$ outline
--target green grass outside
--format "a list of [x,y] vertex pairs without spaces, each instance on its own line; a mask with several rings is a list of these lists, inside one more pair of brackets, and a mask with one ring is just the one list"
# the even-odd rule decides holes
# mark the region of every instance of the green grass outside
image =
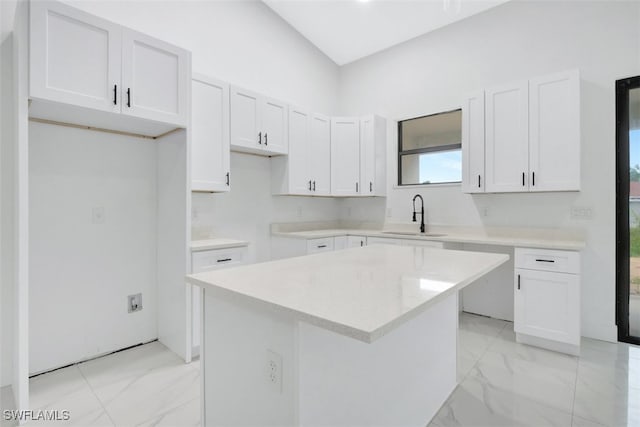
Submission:
[[633,227],[629,229],[630,235],[630,257],[640,257],[640,227]]

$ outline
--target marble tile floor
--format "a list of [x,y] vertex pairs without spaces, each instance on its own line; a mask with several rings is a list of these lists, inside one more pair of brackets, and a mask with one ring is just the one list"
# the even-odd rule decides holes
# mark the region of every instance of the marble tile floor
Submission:
[[621,343],[615,344],[583,338],[580,357],[574,357],[516,343],[512,323],[463,313],[460,318],[458,366],[458,386],[428,426],[570,426],[574,427],[621,426],[640,426],[640,347]]
[[[640,347],[584,339],[580,359],[516,343],[512,323],[464,313],[460,318],[458,366],[460,384],[428,426],[564,426],[569,427],[640,426]],[[68,409],[72,418],[66,422],[32,423],[27,425],[126,426],[196,426],[200,424],[199,379],[199,362],[186,365],[159,342],[146,345],[43,375],[31,379],[31,400],[33,409]],[[2,409],[10,408],[10,395],[5,387],[1,391]],[[7,422],[2,421],[1,427],[12,427]]]
[[[27,426],[190,426],[200,426],[200,370],[198,360],[188,365],[158,341],[35,377],[30,380],[31,409],[53,409],[70,411],[69,421],[29,422]],[[2,427],[11,426],[3,420]],[[6,409],[4,398],[2,409]]]

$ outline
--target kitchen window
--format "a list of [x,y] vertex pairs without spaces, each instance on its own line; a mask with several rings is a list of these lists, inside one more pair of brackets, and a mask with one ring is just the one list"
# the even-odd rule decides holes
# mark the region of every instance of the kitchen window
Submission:
[[461,129],[462,125],[461,110],[455,110],[406,120],[398,122],[398,185],[423,185],[461,182]]

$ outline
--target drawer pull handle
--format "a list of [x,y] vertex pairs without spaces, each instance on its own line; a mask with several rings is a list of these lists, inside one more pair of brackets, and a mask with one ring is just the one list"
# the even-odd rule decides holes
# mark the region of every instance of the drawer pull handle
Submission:
[[553,263],[556,261],[554,260],[541,259],[537,259],[534,261],[539,262]]
[[226,258],[224,259],[218,259],[217,261],[218,263],[231,261],[233,259],[231,258]]
[[326,248],[327,247],[326,243],[325,245],[318,245],[317,248]]
[[521,286],[521,279],[519,274],[518,273],[517,280],[517,289],[520,290]]

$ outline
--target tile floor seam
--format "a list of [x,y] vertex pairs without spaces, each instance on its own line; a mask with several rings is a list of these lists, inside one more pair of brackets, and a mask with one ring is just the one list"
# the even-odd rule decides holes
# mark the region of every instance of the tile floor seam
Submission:
[[78,371],[79,371],[82,377],[87,384],[92,393],[98,401],[104,412],[107,416],[111,422],[113,426],[116,426],[116,424],[110,413],[108,411],[105,405],[97,394],[81,369],[78,366]]
[[573,396],[571,409],[572,425],[573,427],[573,419],[575,415],[575,405],[577,394],[578,379],[580,366],[580,356],[577,356],[576,371],[574,384],[573,391]]

